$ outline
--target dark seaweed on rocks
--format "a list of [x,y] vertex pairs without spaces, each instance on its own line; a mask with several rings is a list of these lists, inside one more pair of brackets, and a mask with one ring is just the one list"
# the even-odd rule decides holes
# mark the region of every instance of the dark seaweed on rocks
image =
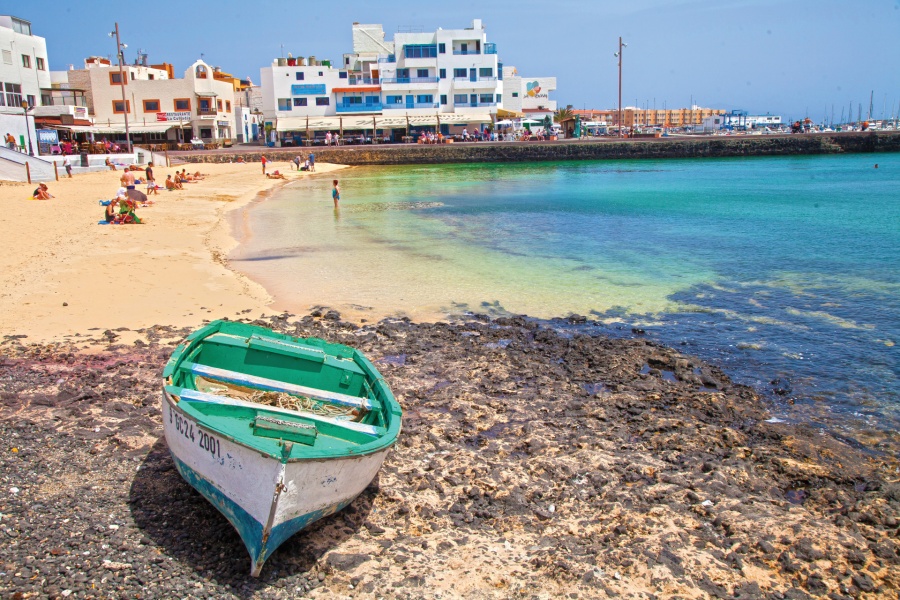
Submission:
[[721,370],[647,340],[567,333],[518,317],[426,324],[397,319],[360,327],[342,321],[336,311],[320,310],[315,317],[274,316],[258,323],[295,335],[317,336],[359,347],[377,364],[405,409],[403,433],[376,480],[348,508],[298,534],[276,552],[258,580],[249,577],[249,561],[238,537],[224,518],[177,475],[162,437],[159,409],[161,369],[174,345],[187,331],[159,326],[139,332],[138,344],[117,344],[125,333],[101,334],[86,351],[83,344],[32,345],[20,337],[0,342],[0,592],[3,598],[282,598],[311,597],[410,598],[579,597],[896,598],[900,584],[900,497],[896,453],[866,452],[810,426],[773,423],[753,389],[732,384]]

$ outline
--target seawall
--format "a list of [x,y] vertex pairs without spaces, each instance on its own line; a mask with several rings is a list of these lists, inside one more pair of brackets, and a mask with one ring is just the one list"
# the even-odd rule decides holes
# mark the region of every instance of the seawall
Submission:
[[232,162],[240,157],[249,162],[258,161],[263,153],[270,159],[285,161],[299,154],[304,155],[314,151],[317,161],[358,166],[371,165],[432,164],[475,162],[508,162],[615,159],[707,158],[720,157],[810,155],[850,153],[900,152],[900,132],[850,132],[846,133],[754,136],[708,136],[621,140],[602,139],[595,141],[570,140],[551,142],[486,142],[439,145],[399,144],[337,147],[263,148],[248,145],[220,151],[197,151],[170,153],[172,158],[186,162]]

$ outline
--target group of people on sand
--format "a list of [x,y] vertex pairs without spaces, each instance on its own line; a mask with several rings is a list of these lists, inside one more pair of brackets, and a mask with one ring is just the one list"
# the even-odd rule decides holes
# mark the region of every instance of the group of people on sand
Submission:
[[[298,155],[291,160],[292,167],[299,171],[315,172],[315,155],[311,152],[305,159],[300,155]],[[287,179],[284,175],[277,170],[272,173],[268,173],[267,168],[269,161],[265,155],[261,155],[260,159],[263,175],[271,179]],[[245,162],[240,156],[237,162]]]
[[[103,203],[105,207],[104,217],[107,223],[142,223],[141,219],[136,215],[135,210],[139,207],[148,207],[154,204],[153,200],[148,199],[148,195],[158,195],[158,191],[162,188],[156,182],[153,170],[154,163],[150,161],[144,169],[145,180],[138,179],[133,171],[141,171],[141,167],[133,165],[123,172],[120,181],[121,186],[118,190],[115,198]],[[187,173],[186,168],[173,174],[168,174],[165,183],[165,188],[170,191],[183,189],[183,184],[187,182],[198,182],[207,176],[198,171],[192,174]],[[146,194],[137,189],[137,185],[146,182],[147,190]]]

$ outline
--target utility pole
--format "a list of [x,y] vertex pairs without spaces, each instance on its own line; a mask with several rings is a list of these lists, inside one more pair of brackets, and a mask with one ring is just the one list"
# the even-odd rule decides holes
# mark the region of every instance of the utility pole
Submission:
[[628,46],[623,42],[620,35],[618,43],[618,52],[614,53],[614,56],[618,58],[618,117],[619,137],[622,137],[622,58],[623,48]]
[[116,39],[121,89],[122,93],[122,97],[126,138],[126,145],[128,153],[132,153],[132,147],[128,119],[129,109],[125,90],[126,82],[123,65],[124,55],[123,49],[128,45],[122,44],[120,39],[118,23],[116,21],[115,26],[115,31],[110,33],[110,38],[114,35]]

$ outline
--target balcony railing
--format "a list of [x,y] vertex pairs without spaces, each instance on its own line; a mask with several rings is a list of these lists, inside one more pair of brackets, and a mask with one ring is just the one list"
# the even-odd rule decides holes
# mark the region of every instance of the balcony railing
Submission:
[[455,107],[491,107],[496,106],[499,104],[495,102],[478,102],[474,103],[468,102],[462,103],[458,102],[454,102],[453,105]]
[[411,104],[405,103],[401,103],[385,104],[383,106],[384,110],[400,109],[423,108],[439,108],[439,103],[424,103],[416,102]]
[[494,43],[485,43],[484,48],[484,53],[494,55],[492,54],[497,54],[496,44]]
[[363,112],[381,112],[384,106],[380,103],[376,104],[340,104],[336,105],[336,112],[340,113]]
[[453,50],[453,55],[479,55],[482,53],[478,50],[473,49],[471,50]]
[[498,78],[494,77],[479,77],[474,81],[469,77],[454,77],[453,80],[456,83],[466,83],[489,82],[496,82]]
[[392,78],[381,78],[381,84],[409,84],[432,83],[437,83],[440,79],[436,77],[396,77]]
[[201,116],[207,116],[211,115],[213,116],[217,115],[217,109],[215,108],[203,109],[205,108],[198,108],[197,110],[197,114]]
[[381,63],[395,63],[396,61],[396,56],[392,54],[393,55],[382,55],[378,57],[378,62]]
[[380,82],[380,78],[364,77],[348,77],[348,85],[378,85]]

